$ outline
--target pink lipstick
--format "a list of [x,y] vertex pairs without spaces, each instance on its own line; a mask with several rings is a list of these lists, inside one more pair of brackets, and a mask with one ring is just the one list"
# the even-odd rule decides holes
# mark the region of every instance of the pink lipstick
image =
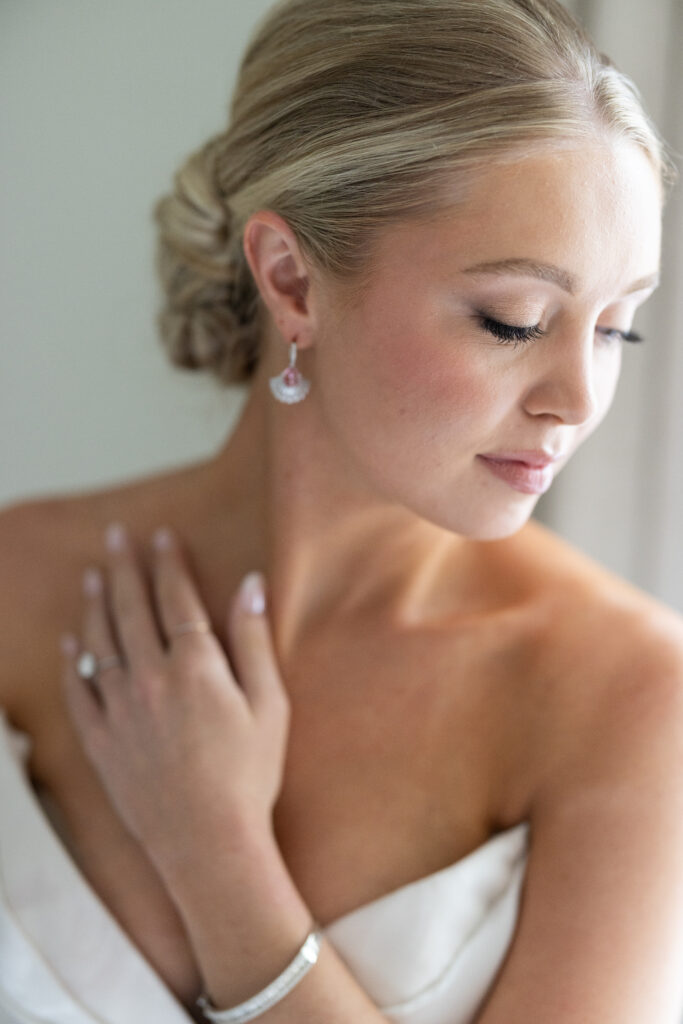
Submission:
[[494,475],[508,483],[513,488],[523,493],[540,495],[546,492],[550,487],[553,481],[552,460],[548,465],[536,467],[521,461],[504,459],[478,455],[477,457]]

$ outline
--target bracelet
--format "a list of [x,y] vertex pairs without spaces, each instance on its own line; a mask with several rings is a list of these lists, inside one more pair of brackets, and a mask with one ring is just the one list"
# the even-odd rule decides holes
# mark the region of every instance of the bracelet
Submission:
[[231,1009],[219,1011],[212,1004],[207,995],[201,995],[196,1002],[207,1019],[218,1024],[242,1024],[260,1015],[281,1000],[304,976],[317,961],[323,936],[315,922],[313,927],[296,956],[280,975],[257,995]]

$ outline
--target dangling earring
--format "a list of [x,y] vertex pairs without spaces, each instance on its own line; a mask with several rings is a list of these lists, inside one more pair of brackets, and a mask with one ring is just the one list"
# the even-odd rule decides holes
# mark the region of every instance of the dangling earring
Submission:
[[275,398],[282,402],[289,404],[297,403],[305,398],[310,389],[310,381],[304,378],[296,367],[297,350],[296,339],[290,345],[290,363],[281,374],[269,379],[271,390]]

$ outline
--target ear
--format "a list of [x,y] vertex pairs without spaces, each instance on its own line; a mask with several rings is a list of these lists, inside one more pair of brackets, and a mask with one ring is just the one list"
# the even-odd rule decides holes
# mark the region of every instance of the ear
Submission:
[[270,210],[260,210],[251,216],[244,227],[243,246],[245,255],[261,295],[281,333],[287,338],[297,337],[298,348],[309,347],[314,323],[314,312],[312,308],[310,290],[311,279],[310,270],[293,231],[282,217]]

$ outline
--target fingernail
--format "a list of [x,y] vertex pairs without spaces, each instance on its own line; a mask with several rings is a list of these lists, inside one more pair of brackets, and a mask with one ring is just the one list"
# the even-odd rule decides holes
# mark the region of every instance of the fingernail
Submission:
[[77,649],[77,644],[75,636],[70,633],[63,633],[60,637],[60,646],[64,655],[71,656],[75,654]]
[[89,596],[95,596],[101,593],[102,589],[102,575],[98,569],[90,567],[83,572],[83,592]]
[[152,537],[152,543],[157,550],[168,550],[172,546],[173,540],[171,531],[167,527],[163,527],[156,530]]
[[243,609],[252,614],[260,614],[264,612],[266,603],[265,598],[264,579],[262,574],[258,572],[253,572],[245,575],[240,588],[240,599]]
[[111,551],[116,552],[121,551],[125,548],[127,535],[125,527],[120,522],[112,522],[107,528],[105,534],[105,540],[107,548]]

